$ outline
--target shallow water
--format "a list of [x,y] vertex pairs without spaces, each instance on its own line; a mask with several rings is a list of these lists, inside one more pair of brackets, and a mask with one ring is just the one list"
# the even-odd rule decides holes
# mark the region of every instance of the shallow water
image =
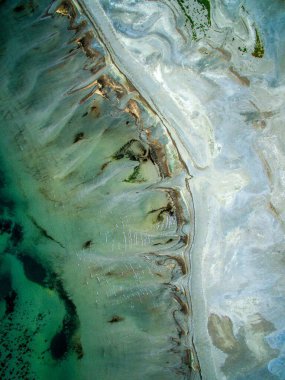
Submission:
[[1,378],[72,379],[183,378],[190,376],[190,363],[195,359],[188,322],[190,304],[188,286],[189,259],[184,255],[192,243],[194,219],[191,196],[187,184],[190,177],[167,130],[144,100],[113,64],[107,51],[81,10],[70,5],[42,2],[25,2],[21,7],[15,2],[1,4],[2,33],[1,82],[1,144],[2,160],[1,273],[2,279]]

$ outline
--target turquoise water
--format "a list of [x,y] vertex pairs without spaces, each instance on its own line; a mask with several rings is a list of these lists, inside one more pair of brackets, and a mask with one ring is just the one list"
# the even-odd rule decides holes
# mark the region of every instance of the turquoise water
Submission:
[[190,304],[188,290],[189,263],[187,257],[193,236],[193,214],[191,197],[187,183],[189,176],[166,129],[133,87],[113,65],[107,52],[79,9],[44,1],[1,2],[1,96],[0,100],[1,204],[0,236],[1,258],[1,328],[1,379],[174,379],[187,379],[194,375],[195,358],[189,326]]
[[285,197],[283,128],[284,122],[284,0],[172,0],[150,1],[126,0],[0,0],[0,356],[0,379],[145,380],[202,379],[207,380],[284,379],[284,204]]

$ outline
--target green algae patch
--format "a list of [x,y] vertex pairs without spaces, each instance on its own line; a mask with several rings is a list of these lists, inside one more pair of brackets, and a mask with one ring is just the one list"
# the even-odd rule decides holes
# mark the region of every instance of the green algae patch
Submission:
[[192,3],[188,1],[182,0],[176,0],[181,9],[186,19],[185,27],[189,21],[191,26],[192,32],[192,37],[195,42],[203,36],[207,30],[211,25],[211,6],[209,0],[197,0]]
[[186,18],[186,22],[189,21],[191,25],[192,29],[192,36],[194,40],[197,40],[197,35],[195,29],[195,25],[193,20],[187,12],[186,6],[184,4],[184,0],[177,0],[178,3]]
[[238,47],[238,50],[243,53],[247,53],[247,48],[245,47]]
[[131,183],[141,183],[146,181],[146,179],[142,177],[141,173],[140,172],[140,165],[139,165],[135,167],[132,174],[126,179],[125,178],[124,182]]
[[264,46],[257,29],[255,26],[255,32],[256,38],[255,43],[254,50],[251,55],[257,58],[263,58],[264,54]]
[[197,0],[199,4],[203,6],[207,12],[207,15],[209,26],[211,25],[211,8],[210,1],[208,0]]

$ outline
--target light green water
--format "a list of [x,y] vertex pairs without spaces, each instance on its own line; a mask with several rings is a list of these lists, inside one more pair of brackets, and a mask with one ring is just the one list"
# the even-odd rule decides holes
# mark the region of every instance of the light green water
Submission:
[[195,357],[191,344],[189,325],[190,301],[188,291],[189,268],[188,255],[194,233],[192,203],[187,183],[188,174],[167,131],[134,89],[116,69],[88,22],[79,11],[66,6],[59,8],[56,3],[30,1],[22,2],[1,2],[1,88],[0,109],[1,189],[1,328],[1,378],[6,379],[174,379],[187,379],[194,374],[191,364]]

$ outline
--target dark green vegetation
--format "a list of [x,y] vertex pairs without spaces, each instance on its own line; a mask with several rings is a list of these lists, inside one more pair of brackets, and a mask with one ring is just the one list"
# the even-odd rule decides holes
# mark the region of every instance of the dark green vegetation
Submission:
[[188,13],[187,5],[185,5],[185,0],[177,0],[177,1],[183,12],[185,17],[186,17],[186,22],[190,22],[190,23],[192,30],[192,35],[194,40],[198,39],[197,38],[197,35],[195,29],[195,24],[193,20],[189,14]]
[[255,32],[256,38],[255,43],[254,50],[251,55],[257,58],[262,58],[264,55],[264,46],[258,31],[256,27],[255,28]]
[[[263,58],[265,52],[264,47],[264,45],[261,38],[257,28],[258,27],[254,26],[255,34],[255,43],[253,52],[250,54],[254,57],[259,58]],[[246,9],[244,5],[242,5],[240,9],[248,15],[249,13],[247,9]],[[244,46],[244,48],[239,47],[238,49],[242,52],[246,54],[247,50]]]
[[207,29],[211,26],[211,7],[210,0],[193,0],[193,5],[195,2],[202,6],[203,10],[206,11],[207,15],[207,20],[206,24],[202,24],[198,21],[197,20],[197,15],[195,15],[191,6],[191,2],[188,0],[177,0],[178,3],[186,19],[186,24],[189,22],[191,26],[193,40],[197,40],[198,39],[198,35],[197,34],[198,30],[202,31],[205,33]]
[[126,180],[125,178],[125,182],[132,183],[141,183],[147,181],[141,176],[140,169],[140,165],[139,165],[135,167],[133,172]]
[[209,25],[211,25],[211,7],[210,0],[197,0],[199,4],[200,4],[207,10],[207,14],[208,20]]
[[[0,373],[1,379],[37,378],[36,374],[32,374],[30,364],[26,357],[32,354],[32,347],[37,335],[42,333],[46,317],[45,313],[38,313],[33,327],[31,328],[28,314],[21,314],[22,289],[14,288],[13,283],[15,282],[14,271],[8,264],[10,258],[18,263],[20,270],[21,266],[27,282],[31,282],[56,293],[65,310],[65,314],[62,323],[62,327],[49,341],[45,339],[46,349],[42,355],[49,355],[56,361],[65,357],[73,350],[79,359],[84,355],[80,340],[74,338],[80,326],[76,308],[63,287],[62,281],[52,268],[39,261],[41,255],[36,253],[32,243],[26,240],[24,229],[17,219],[17,210],[22,209],[18,199],[14,200],[9,196],[13,183],[8,181],[3,169],[0,174],[0,237],[1,241],[0,264],[0,306],[2,310],[0,330],[0,341],[1,345],[0,356]],[[20,331],[18,335],[13,337],[13,346],[9,337],[13,331]],[[31,294],[29,302],[34,302]],[[49,239],[48,234],[44,234],[45,238]],[[26,286],[23,281],[22,288]],[[1,161],[4,168],[3,160]]]
[[[0,83],[0,150],[3,154],[0,233],[0,278],[1,356],[3,380],[29,379],[80,380],[90,376],[98,380],[153,379],[173,380],[189,378],[192,372],[189,356],[193,359],[188,309],[188,251],[193,233],[192,204],[186,181],[188,174],[165,127],[134,88],[115,67],[84,13],[70,2],[30,1],[6,1],[7,6],[1,8],[2,29],[0,67],[4,79]],[[180,282],[179,288],[171,283]]]

